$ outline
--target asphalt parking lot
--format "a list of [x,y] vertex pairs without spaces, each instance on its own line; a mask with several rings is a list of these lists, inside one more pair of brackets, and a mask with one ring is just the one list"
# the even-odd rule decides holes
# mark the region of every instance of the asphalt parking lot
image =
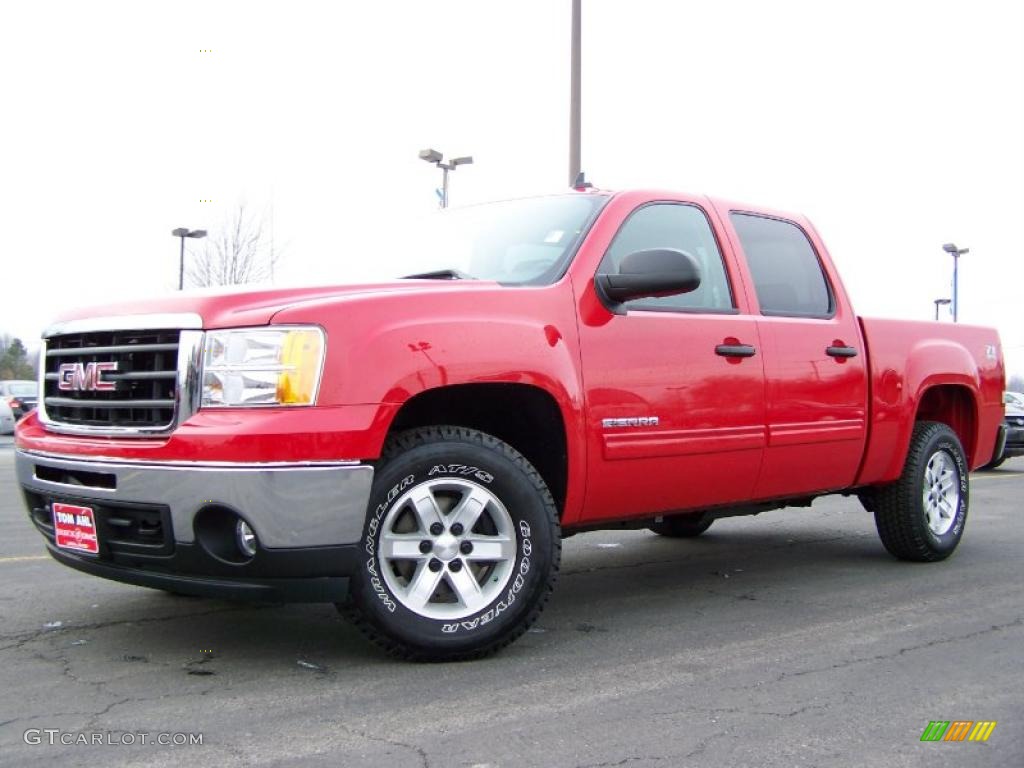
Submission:
[[[501,766],[1003,766],[1024,764],[1024,509],[1024,458],[974,476],[968,529],[957,555],[943,564],[898,563],[883,551],[869,517],[853,499],[820,499],[813,507],[719,521],[697,541],[668,541],[646,532],[601,532],[568,539],[557,593],[533,630],[498,656],[482,662],[416,665],[388,660],[325,605],[245,605],[172,596],[84,576],[51,562],[26,518],[14,485],[10,438],[0,438],[0,753],[1,765],[443,766]],[[921,733],[931,720],[988,720],[998,722],[987,743],[920,742]],[[106,741],[135,743],[50,745],[44,729],[100,735]],[[202,745],[142,745],[140,734],[202,734]]]

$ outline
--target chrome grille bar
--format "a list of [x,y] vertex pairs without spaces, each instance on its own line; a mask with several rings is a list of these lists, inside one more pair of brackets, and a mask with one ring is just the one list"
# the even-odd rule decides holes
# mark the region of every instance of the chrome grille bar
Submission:
[[[177,371],[170,371],[137,372],[120,374],[107,374],[104,378],[109,381],[128,380],[169,379],[177,378]],[[54,381],[59,380],[59,374],[55,373],[47,373],[44,378],[48,381]]]
[[161,344],[144,344],[109,346],[86,346],[69,349],[47,349],[46,357],[80,356],[106,354],[138,353],[145,352],[177,351],[178,343],[163,343]]
[[117,408],[127,408],[174,409],[175,399],[156,399],[144,400],[140,399],[126,400],[86,401],[71,398],[47,397],[44,403],[49,407],[64,407],[98,409]]

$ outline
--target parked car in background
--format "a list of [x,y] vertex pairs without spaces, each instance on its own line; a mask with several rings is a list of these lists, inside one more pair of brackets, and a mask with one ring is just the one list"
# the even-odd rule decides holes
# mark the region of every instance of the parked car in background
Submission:
[[1024,455],[1024,394],[1006,391],[1004,395],[1004,426],[1006,435],[1003,451],[994,455],[993,461],[988,464],[986,468],[993,469],[999,466],[1007,459]]
[[4,400],[0,398],[0,434],[5,435],[14,433],[15,424],[16,420],[10,408]]
[[35,409],[38,401],[38,383],[31,380],[5,380],[0,382],[0,397],[11,410],[16,420]]
[[1024,393],[1006,391],[1004,394],[1004,404],[1008,406],[1012,406],[1020,410],[1024,410]]

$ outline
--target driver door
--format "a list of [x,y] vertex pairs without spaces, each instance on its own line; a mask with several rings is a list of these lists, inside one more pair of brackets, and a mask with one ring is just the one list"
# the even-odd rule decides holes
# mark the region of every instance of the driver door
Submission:
[[588,480],[584,515],[588,520],[621,519],[750,499],[765,449],[765,381],[756,320],[741,309],[735,268],[723,256],[724,239],[716,238],[708,216],[699,205],[679,202],[660,202],[639,206],[624,221],[606,251],[597,274],[615,274],[622,259],[636,251],[658,248],[681,250],[693,256],[701,266],[702,282],[693,292],[664,297],[637,299],[581,317],[580,334],[588,445]]

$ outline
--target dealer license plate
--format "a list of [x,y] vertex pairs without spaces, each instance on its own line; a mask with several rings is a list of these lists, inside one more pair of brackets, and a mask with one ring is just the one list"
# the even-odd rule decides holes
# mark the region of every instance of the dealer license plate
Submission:
[[98,532],[96,528],[94,511],[92,508],[58,502],[54,502],[51,507],[55,533],[55,539],[57,546],[64,549],[93,554],[98,554],[99,550]]

